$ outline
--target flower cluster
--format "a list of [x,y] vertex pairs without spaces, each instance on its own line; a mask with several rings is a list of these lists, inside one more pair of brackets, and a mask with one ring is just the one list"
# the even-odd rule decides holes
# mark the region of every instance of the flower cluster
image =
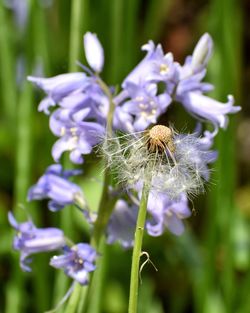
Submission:
[[[18,232],[14,239],[13,246],[15,250],[20,250],[21,254],[20,259],[21,268],[25,271],[31,271],[29,264],[32,259],[28,257],[35,253],[48,252],[62,249],[63,255],[55,256],[51,257],[50,265],[56,268],[60,268],[64,269],[65,273],[83,285],[88,284],[88,273],[93,271],[95,267],[94,263],[97,257],[97,253],[89,244],[81,243],[71,246],[66,243],[70,241],[64,235],[62,230],[55,228],[37,228],[31,220],[18,224],[12,213],[9,213],[9,221],[12,227]],[[48,209],[54,212],[61,210],[66,206],[71,204],[81,209],[89,222],[90,216],[84,208],[85,204],[84,196],[80,187],[67,179],[74,175],[78,175],[82,172],[78,170],[64,170],[60,164],[55,164],[48,167],[44,174],[35,185],[30,188],[28,192],[28,201],[37,200],[48,199]]]
[[[202,81],[206,73],[206,67],[211,56],[213,43],[209,34],[204,34],[197,44],[192,54],[186,58],[184,65],[175,62],[172,53],[164,54],[162,47],[150,41],[141,48],[148,53],[145,57],[122,82],[120,92],[115,94],[113,88],[106,85],[100,77],[104,64],[104,51],[95,33],[86,33],[84,37],[84,49],[89,68],[82,66],[85,71],[58,75],[52,78],[28,77],[29,80],[46,93],[46,97],[40,102],[38,109],[49,116],[49,125],[53,134],[58,138],[52,148],[52,156],[55,162],[59,162],[62,154],[68,150],[71,163],[80,164],[84,162],[84,155],[92,153],[94,148],[101,143],[101,150],[106,160],[107,170],[115,174],[118,184],[105,189],[111,191],[107,197],[115,196],[114,207],[106,227],[107,243],[118,241],[126,248],[133,246],[135,227],[143,185],[147,184],[150,190],[147,209],[148,215],[145,227],[150,236],[160,236],[167,229],[175,235],[180,235],[184,230],[183,220],[191,215],[188,203],[188,198],[204,190],[203,183],[209,180],[209,170],[208,165],[216,160],[217,153],[211,150],[214,138],[220,128],[227,128],[228,114],[239,112],[240,107],[234,106],[234,98],[229,94],[227,103],[221,103],[205,95],[213,86]],[[95,249],[86,243],[68,245],[62,231],[55,228],[38,228],[30,221],[18,225],[11,213],[8,220],[18,233],[14,240],[14,248],[21,251],[21,267],[25,270],[30,270],[28,256],[35,253],[62,249],[63,255],[51,257],[50,265],[56,268],[62,268],[66,274],[81,284],[88,284],[88,273],[95,269],[94,263],[98,255]],[[87,206],[82,189],[68,179],[82,172],[77,170],[66,170],[58,163],[49,167],[39,180],[28,192],[28,200],[49,199],[48,208],[54,212],[62,210],[68,205],[73,205],[82,210],[92,228],[97,224],[85,210]],[[178,103],[199,122],[208,122],[212,124],[213,131],[198,129],[191,134],[181,134],[166,125],[156,125],[159,118],[168,108]],[[120,185],[124,187],[121,193]]]

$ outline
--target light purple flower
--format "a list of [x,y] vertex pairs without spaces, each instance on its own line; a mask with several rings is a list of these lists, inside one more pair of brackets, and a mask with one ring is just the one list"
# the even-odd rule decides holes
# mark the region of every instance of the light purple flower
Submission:
[[8,215],[9,222],[13,228],[17,231],[17,235],[14,238],[13,245],[13,249],[21,251],[20,261],[20,265],[23,271],[31,271],[31,269],[28,265],[32,260],[27,258],[32,254],[42,252],[46,252],[56,250],[63,247],[65,243],[64,235],[62,231],[56,228],[36,228],[36,227],[31,220],[20,224],[19,225],[10,211]]
[[70,248],[65,246],[64,250],[64,254],[59,256],[54,256],[50,261],[50,265],[56,268],[60,269],[64,269],[65,274],[72,278],[78,282],[82,285],[88,284],[88,280],[89,272],[95,271],[95,267],[94,263],[97,257],[96,251],[88,244],[80,243]]
[[19,30],[24,31],[27,24],[27,20],[29,8],[29,5],[28,0],[21,0],[23,1],[15,0],[4,0],[3,3],[5,6],[13,10],[15,19],[15,22]]
[[100,42],[95,34],[88,32],[84,35],[84,44],[85,54],[87,61],[90,66],[95,72],[100,73],[102,70],[104,63],[104,55],[103,48]]
[[234,102],[233,96],[229,95],[228,98],[228,102],[224,104],[207,96],[203,95],[199,92],[189,92],[182,96],[182,103],[186,110],[199,120],[208,121],[212,123],[214,127],[214,132],[213,136],[217,134],[219,128],[226,129],[228,122],[228,118],[227,114],[231,114],[236,113],[242,109],[238,106],[233,106]]
[[51,211],[56,211],[61,210],[65,206],[71,204],[76,204],[82,207],[85,202],[83,194],[81,188],[77,185],[69,181],[68,178],[73,175],[77,175],[82,172],[78,170],[74,170],[64,171],[60,164],[55,164],[48,167],[44,175],[39,179],[37,183],[29,189],[28,194],[28,199],[29,201],[33,200],[50,199],[48,206]]
[[[109,108],[109,101],[107,97],[102,90],[98,84],[93,80],[91,84],[87,86],[83,91],[71,94],[65,97],[59,102],[59,107],[70,110],[70,115],[79,115],[81,119],[87,119],[94,120],[101,124],[101,125],[105,125],[108,112]],[[83,110],[88,112],[86,115],[81,117],[80,115]]]
[[122,84],[122,88],[126,89],[128,84],[132,83],[137,85],[142,84],[146,82],[154,82],[165,81],[165,82],[173,80],[175,76],[176,72],[175,68],[175,64],[173,61],[173,57],[171,53],[164,55],[161,44],[158,44],[155,48],[153,41],[150,41],[142,47],[142,50],[147,51],[147,53],[143,60],[137,65],[125,79]]
[[207,96],[202,94],[212,90],[213,86],[210,84],[202,82],[202,80],[206,74],[206,67],[212,53],[213,43],[210,35],[206,33],[200,39],[196,46],[192,55],[187,57],[183,66],[179,65],[177,66],[178,78],[178,83],[175,92],[175,99],[182,104],[189,113],[199,120],[211,122],[214,127],[213,138],[217,133],[219,128],[227,128],[228,119],[227,114],[232,114],[238,112],[241,108],[238,106],[234,107],[234,98],[230,94],[228,97],[228,102],[224,104]]
[[45,92],[48,96],[42,100],[38,108],[39,111],[43,111],[47,114],[49,114],[49,107],[54,106],[65,97],[70,94],[84,90],[86,86],[90,84],[90,80],[85,73],[77,72],[75,73],[71,73],[58,75],[54,77],[48,78],[43,78],[30,76],[29,75],[27,79],[32,82]]
[[[150,124],[156,123],[158,118],[161,114],[165,112],[171,101],[171,97],[166,93],[161,94],[157,96],[157,85],[155,84],[138,85],[127,82],[126,89],[130,98],[131,99],[123,103],[121,107],[122,111],[127,113],[134,117],[133,126],[134,130],[137,131],[145,130]],[[122,125],[120,128],[122,129]]]
[[55,135],[60,137],[53,146],[52,151],[52,155],[56,163],[60,158],[63,152],[70,151],[70,160],[74,163],[78,164],[83,163],[83,159],[82,155],[91,153],[92,149],[102,139],[105,132],[105,128],[101,125],[95,122],[91,122],[83,121],[85,117],[89,114],[91,108],[84,108],[84,109],[75,111],[64,109],[58,109],[51,114],[50,121],[50,127],[52,131]]
[[159,236],[163,234],[166,229],[167,229],[172,233],[176,235],[181,235],[184,230],[184,225],[182,220],[190,216],[191,214],[188,204],[187,196],[183,193],[178,200],[173,201],[168,198],[165,194],[161,193],[153,193],[151,192],[149,196],[148,203],[148,212],[151,216],[151,219],[148,219],[146,223],[146,228],[149,235],[154,236]]
[[125,132],[130,133],[134,132],[133,122],[134,120],[133,116],[129,113],[124,111],[122,107],[118,106],[115,109],[113,119],[113,128],[116,130],[120,130]]
[[217,157],[217,151],[209,150],[213,143],[213,137],[211,138],[211,132],[205,132],[204,137],[199,137],[198,134],[188,135],[180,134],[182,135],[176,135],[174,141],[176,150],[174,155],[177,161],[181,164],[185,164],[186,167],[193,167],[198,174],[204,179],[208,181],[210,177],[210,171],[207,165],[216,161]]
[[123,247],[126,248],[132,247],[134,242],[134,235],[137,217],[138,211],[138,207],[134,205],[129,206],[127,202],[123,200],[118,200],[116,204],[107,227],[107,243],[111,244],[117,241],[120,242]]

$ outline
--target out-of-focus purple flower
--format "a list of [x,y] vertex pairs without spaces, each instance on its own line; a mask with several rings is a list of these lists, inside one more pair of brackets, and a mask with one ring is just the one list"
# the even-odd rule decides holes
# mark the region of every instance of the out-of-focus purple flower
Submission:
[[29,5],[28,0],[21,0],[23,1],[15,0],[4,0],[4,5],[12,10],[13,10],[16,24],[17,24],[18,29],[24,31],[25,27],[26,27],[28,14],[29,9]]
[[123,200],[118,200],[116,204],[107,227],[107,241],[110,245],[116,241],[120,242],[124,248],[128,248],[133,246],[134,239],[134,235],[138,211],[138,207],[134,205],[129,206],[127,202]]
[[43,111],[47,114],[49,114],[49,110],[48,110],[50,106],[54,106],[65,97],[72,93],[83,91],[86,86],[90,84],[90,78],[87,77],[85,73],[77,72],[75,73],[71,73],[58,75],[54,77],[48,78],[43,78],[30,76],[29,75],[27,79],[32,82],[44,91],[48,96],[44,99],[43,99],[38,108],[39,111]]
[[[166,110],[171,101],[171,97],[166,93],[161,94],[157,95],[157,84],[138,85],[131,83],[127,83],[126,87],[130,100],[126,101],[121,107],[122,110],[128,114],[132,115],[134,117],[133,126],[134,130],[137,131],[145,130],[149,125],[157,122],[157,118]],[[122,129],[122,124],[119,128]]]
[[205,132],[204,137],[198,137],[198,134],[190,135],[177,135],[175,139],[176,152],[175,155],[176,159],[181,163],[179,164],[184,164],[187,166],[194,167],[201,177],[207,181],[209,180],[210,175],[210,171],[207,165],[216,161],[218,155],[216,151],[209,150],[213,143],[213,137],[211,138],[211,132]]
[[149,196],[148,203],[148,211],[151,215],[151,219],[148,219],[146,223],[146,228],[149,235],[154,236],[159,236],[163,234],[166,229],[167,229],[172,233],[176,235],[181,235],[184,230],[184,225],[182,220],[190,216],[191,214],[188,204],[187,198],[185,194],[181,194],[179,199],[174,201],[169,199],[165,194],[161,193],[156,194],[151,192]]
[[64,235],[62,231],[56,228],[36,228],[31,220],[20,224],[19,225],[10,211],[8,215],[9,222],[13,228],[17,231],[17,235],[15,237],[13,242],[13,246],[15,250],[20,250],[21,254],[20,261],[20,265],[23,271],[31,271],[31,269],[28,265],[31,261],[31,259],[26,259],[32,254],[42,252],[46,252],[56,250],[63,247],[65,243]]
[[70,151],[70,160],[74,163],[78,164],[83,163],[83,155],[91,153],[92,149],[103,137],[105,130],[106,121],[109,108],[109,100],[98,84],[94,76],[88,77],[83,73],[72,73],[59,75],[51,78],[44,78],[28,77],[29,80],[33,82],[46,92],[48,96],[40,102],[39,109],[50,115],[49,107],[58,104],[59,108],[54,111],[50,117],[50,127],[53,133],[60,138],[54,145],[52,149],[52,156],[57,163],[64,151]]
[[201,37],[196,46],[192,55],[187,57],[184,65],[176,67],[179,75],[178,84],[175,91],[175,96],[176,100],[182,103],[186,110],[199,120],[211,122],[214,127],[213,138],[217,133],[219,127],[224,129],[227,127],[228,119],[227,114],[237,113],[241,108],[238,106],[234,107],[234,98],[230,94],[228,97],[228,102],[224,104],[207,96],[202,94],[212,90],[213,86],[207,83],[203,83],[202,80],[206,74],[206,67],[212,53],[213,43],[210,35],[206,33]]
[[176,73],[175,64],[173,61],[173,57],[171,53],[164,55],[161,44],[158,44],[155,48],[153,41],[150,41],[142,47],[142,50],[148,51],[145,57],[132,71],[125,79],[121,86],[126,89],[128,84],[132,83],[137,85],[142,84],[146,82],[153,82],[166,81],[164,82],[170,81],[174,79]]
[[134,132],[133,122],[134,120],[133,116],[129,113],[125,112],[122,107],[118,106],[115,109],[113,119],[113,125],[114,129],[119,130],[130,133]]
[[101,125],[97,123],[93,122],[87,122],[82,120],[89,114],[90,108],[84,108],[86,109],[79,110],[75,112],[71,110],[63,109],[58,109],[51,114],[50,123],[50,127],[53,133],[60,138],[54,145],[52,149],[52,155],[56,163],[60,158],[64,151],[70,151],[70,158],[72,162],[78,164],[83,163],[83,159],[82,155],[91,153],[93,146],[99,143],[105,132],[105,128]]
[[205,77],[207,64],[211,56],[213,47],[213,43],[210,35],[206,33],[200,39],[196,46],[192,55],[187,57],[183,66],[177,65],[178,79],[178,83],[175,92],[175,99],[179,102],[181,102],[185,109],[198,120],[211,122],[214,127],[213,138],[217,133],[219,128],[226,128],[228,120],[227,114],[237,113],[241,108],[238,106],[233,108],[234,98],[230,94],[228,97],[228,102],[224,104],[209,97],[202,94],[213,90],[213,85],[201,81]]
[[[212,84],[202,82],[202,79],[205,77],[206,73],[206,68],[201,71],[190,76],[184,76],[187,74],[183,73],[185,70],[185,64],[182,68],[179,64],[179,69],[180,75],[178,83],[176,87],[175,94],[175,99],[180,102],[182,103],[184,100],[186,95],[190,92],[206,93],[214,89]],[[189,73],[189,68],[188,71]]]
[[88,32],[84,35],[84,44],[85,54],[87,61],[90,66],[95,72],[100,73],[102,70],[104,63],[104,55],[103,48],[100,42],[95,34]]
[[73,175],[77,175],[82,172],[78,170],[67,170],[65,172],[60,164],[55,164],[48,167],[44,175],[40,178],[36,184],[29,189],[28,194],[28,199],[29,201],[33,200],[50,199],[48,206],[51,211],[56,211],[61,210],[65,206],[71,204],[76,204],[83,208],[85,202],[83,194],[81,188],[77,185],[69,181],[68,178]]
[[[109,107],[109,101],[107,97],[102,90],[98,84],[93,80],[92,84],[87,85],[83,91],[71,94],[63,98],[59,103],[61,108],[70,110],[71,116],[77,116],[79,122],[82,119],[94,120],[101,124],[101,125],[105,125]],[[81,112],[85,111],[87,113],[83,116],[81,116]]]
[[64,255],[56,256],[52,257],[50,264],[52,266],[59,269],[64,269],[65,274],[69,276],[81,284],[84,285],[88,284],[88,273],[94,271],[95,267],[94,263],[97,257],[97,254],[94,248],[87,244],[80,243],[70,248],[65,246],[64,251]]
[[204,121],[208,121],[212,123],[214,127],[214,135],[218,134],[217,133],[219,128],[225,129],[228,123],[228,119],[227,114],[231,114],[236,113],[242,109],[238,106],[233,106],[234,102],[233,96],[228,96],[228,102],[224,104],[207,96],[203,95],[199,92],[190,92],[183,95],[182,99],[182,103],[186,110],[194,116],[199,119]]

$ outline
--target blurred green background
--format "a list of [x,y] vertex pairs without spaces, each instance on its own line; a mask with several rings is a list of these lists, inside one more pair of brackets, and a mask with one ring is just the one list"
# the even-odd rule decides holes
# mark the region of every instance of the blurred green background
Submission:
[[[207,80],[216,86],[212,96],[224,102],[227,94],[234,94],[238,105],[242,105],[242,112],[236,117],[231,117],[228,131],[221,131],[216,140],[216,147],[219,151],[219,158],[214,167],[213,176],[206,193],[194,201],[194,214],[187,222],[186,232],[178,238],[168,233],[158,238],[145,237],[144,248],[157,268],[158,272],[149,264],[143,268],[140,290],[139,313],[231,313],[250,313],[250,307],[250,231],[249,227],[250,211],[250,65],[249,61],[250,37],[248,20],[244,15],[250,8],[250,1],[223,0],[62,0],[1,0],[0,11],[0,208],[0,312],[12,313],[31,312],[43,312],[55,306],[66,292],[70,282],[61,272],[48,267],[49,255],[34,256],[32,274],[22,273],[18,263],[19,254],[11,249],[13,233],[7,221],[7,211],[14,210],[17,219],[23,220],[27,217],[23,207],[27,208],[38,227],[51,226],[62,227],[68,236],[88,241],[88,236],[77,214],[68,209],[56,214],[49,213],[45,203],[26,204],[26,192],[52,161],[50,150],[55,138],[50,134],[47,117],[37,111],[37,106],[43,95],[26,81],[26,75],[51,76],[71,71],[81,71],[75,61],[85,62],[82,44],[82,36],[87,31],[96,32],[105,49],[105,70],[102,77],[111,85],[118,85],[143,56],[140,47],[150,39],[162,43],[166,52],[172,51],[177,61],[182,62],[187,54],[191,52],[199,38],[205,32],[209,32],[214,39],[215,51],[209,64]],[[117,245],[106,247],[105,265],[103,269],[103,283],[98,290],[103,290],[105,296],[92,305],[91,313],[124,313],[127,309],[130,269],[131,251],[125,251]],[[88,159],[83,169],[87,175],[84,182],[85,191],[93,204],[100,188],[93,178],[100,172],[100,166],[94,166],[95,162]],[[165,117],[185,128],[189,123],[184,111],[177,106]]]

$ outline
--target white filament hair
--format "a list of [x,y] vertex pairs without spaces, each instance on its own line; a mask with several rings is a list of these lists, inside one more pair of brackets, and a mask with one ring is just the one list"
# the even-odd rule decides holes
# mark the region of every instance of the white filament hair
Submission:
[[181,135],[173,134],[173,142],[175,146],[175,151],[171,152],[166,146],[166,151],[157,150],[153,152],[149,150],[148,145],[149,139],[148,132],[145,131],[139,134],[128,134],[123,136],[110,138],[105,138],[101,147],[101,151],[106,160],[107,165],[111,170],[113,174],[117,177],[118,182],[127,188],[137,188],[142,182],[150,187],[151,192],[162,192],[168,195],[171,200],[178,199],[184,191],[189,197],[193,197],[199,193],[204,191],[204,172],[208,170],[206,164],[206,155],[211,151],[205,151],[201,149],[199,138],[194,135],[190,134]]

